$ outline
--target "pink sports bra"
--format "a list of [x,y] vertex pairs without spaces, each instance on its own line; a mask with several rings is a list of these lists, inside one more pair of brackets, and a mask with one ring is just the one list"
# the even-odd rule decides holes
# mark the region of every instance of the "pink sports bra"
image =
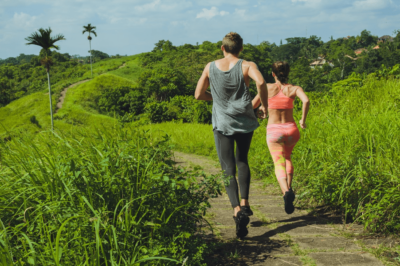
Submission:
[[293,109],[294,106],[293,105],[294,99],[291,98],[286,96],[283,92],[281,88],[280,87],[279,93],[274,96],[268,99],[268,108],[271,109]]

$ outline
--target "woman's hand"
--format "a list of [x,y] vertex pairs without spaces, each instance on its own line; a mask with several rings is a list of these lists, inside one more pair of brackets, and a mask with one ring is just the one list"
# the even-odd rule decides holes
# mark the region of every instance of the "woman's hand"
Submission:
[[299,123],[302,129],[305,129],[306,128],[306,124],[304,120],[300,120]]

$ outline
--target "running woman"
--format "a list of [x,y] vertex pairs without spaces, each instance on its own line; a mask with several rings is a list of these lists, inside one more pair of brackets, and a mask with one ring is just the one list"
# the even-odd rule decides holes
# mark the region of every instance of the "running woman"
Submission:
[[[295,196],[291,186],[293,178],[294,169],[292,163],[291,156],[293,149],[301,137],[293,116],[293,102],[297,96],[303,103],[302,110],[302,117],[299,123],[302,129],[306,129],[306,120],[310,103],[308,98],[301,87],[288,84],[288,80],[290,69],[288,62],[277,61],[272,66],[272,74],[276,82],[273,84],[267,84],[269,98],[268,105],[269,118],[267,128],[267,144],[273,160],[275,168],[275,174],[283,194],[285,205],[285,210],[287,214],[294,213],[294,208],[293,203]],[[253,100],[253,108],[260,106],[260,98],[258,94]]]
[[[225,187],[235,214],[233,217],[236,224],[236,233],[237,237],[242,238],[248,234],[247,226],[249,222],[249,218],[253,213],[250,208],[249,201],[250,171],[248,161],[248,153],[254,130],[258,128],[259,124],[253,110],[252,99],[249,90],[249,86],[250,78],[254,80],[256,84],[260,101],[263,105],[259,111],[263,113],[262,117],[266,117],[266,108],[268,105],[268,93],[264,79],[257,67],[255,63],[246,61],[238,58],[239,54],[243,49],[243,40],[239,34],[231,32],[223,38],[221,49],[223,52],[224,58],[207,64],[197,84],[195,95],[195,99],[200,100],[213,101],[212,118],[213,130],[216,148],[223,173],[229,180],[229,184]],[[241,197],[239,201],[238,186],[235,176],[236,172],[236,165],[238,169],[238,178]],[[210,86],[211,92],[206,90]],[[235,142],[236,144],[236,154],[235,151]]]

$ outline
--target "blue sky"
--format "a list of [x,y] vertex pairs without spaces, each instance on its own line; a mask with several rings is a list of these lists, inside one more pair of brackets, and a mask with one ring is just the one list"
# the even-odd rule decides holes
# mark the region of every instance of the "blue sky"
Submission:
[[215,42],[221,40],[224,35],[230,31],[237,31],[243,38],[245,43],[255,44],[264,41],[279,43],[281,39],[314,35],[320,36],[325,42],[332,36],[336,38],[358,34],[366,28],[374,35],[393,35],[394,30],[400,29],[400,1],[396,0],[283,0],[267,1],[245,0],[203,0],[199,1],[181,0],[116,0],[110,1],[96,0],[0,0],[0,59],[23,54],[39,54],[39,48],[25,45],[24,38],[41,27],[46,28],[50,26],[55,34],[60,33],[64,34],[67,40],[59,43],[62,53],[87,55],[89,48],[88,41],[82,33],[82,26],[91,23],[97,27],[98,37],[93,39],[91,48],[111,54],[130,55],[151,50],[159,39],[169,40],[175,45],[208,41]]

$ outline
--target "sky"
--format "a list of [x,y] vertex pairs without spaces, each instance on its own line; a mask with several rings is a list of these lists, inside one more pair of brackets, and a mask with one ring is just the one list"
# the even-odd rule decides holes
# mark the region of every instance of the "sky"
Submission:
[[96,27],[98,37],[93,37],[92,48],[110,54],[130,55],[151,51],[159,40],[170,40],[175,46],[200,43],[204,41],[218,42],[230,31],[238,32],[244,38],[244,43],[257,44],[263,41],[279,44],[281,40],[291,37],[306,37],[316,35],[326,42],[332,37],[336,38],[359,35],[362,30],[367,29],[375,36],[393,35],[394,30],[400,29],[400,0],[278,0],[274,1],[240,0],[203,0],[199,1],[181,0],[115,0],[111,1],[93,0],[0,0],[0,58],[16,57],[20,54],[38,54],[40,49],[34,45],[26,46],[25,38],[40,28],[51,28],[54,34],[63,34],[67,40],[58,42],[61,53],[88,55],[89,45],[86,35],[82,35],[83,25],[90,23]]

